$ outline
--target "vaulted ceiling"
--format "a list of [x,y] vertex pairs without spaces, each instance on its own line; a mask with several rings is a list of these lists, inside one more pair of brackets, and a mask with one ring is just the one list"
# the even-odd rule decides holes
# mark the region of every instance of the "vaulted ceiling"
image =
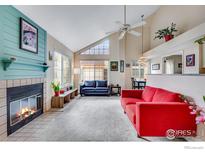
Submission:
[[[115,30],[119,29],[119,25],[114,22],[119,21],[123,22],[123,6],[121,5],[74,5],[60,6],[62,5],[54,6],[40,6],[42,5],[36,6],[19,5],[15,7],[41,26],[50,34],[61,42],[74,52],[79,50],[105,37],[106,37],[106,32]],[[160,6],[154,5],[153,6],[147,5],[133,5],[131,6],[127,6],[127,23],[132,24],[140,21],[140,16],[143,14],[147,17],[154,13]]]

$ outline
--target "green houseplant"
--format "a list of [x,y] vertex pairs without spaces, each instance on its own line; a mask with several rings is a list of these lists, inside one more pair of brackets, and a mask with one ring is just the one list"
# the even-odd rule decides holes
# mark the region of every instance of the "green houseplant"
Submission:
[[51,85],[54,91],[55,95],[55,96],[59,96],[60,94],[60,83],[58,82],[59,83],[52,82]]
[[164,38],[166,42],[170,40],[174,37],[173,33],[176,32],[177,32],[176,25],[177,24],[171,23],[171,26],[169,26],[163,29],[159,30],[156,32],[155,33],[156,35],[154,39],[158,39],[156,38],[160,39]]
[[199,39],[195,41],[195,43],[202,44],[204,44],[205,40],[205,36],[204,36]]

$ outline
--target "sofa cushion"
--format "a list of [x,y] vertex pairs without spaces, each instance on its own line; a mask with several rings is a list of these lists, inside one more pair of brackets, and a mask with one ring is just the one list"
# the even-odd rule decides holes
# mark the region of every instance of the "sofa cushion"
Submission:
[[97,87],[94,89],[99,90],[108,90],[108,87]]
[[96,93],[100,92],[98,93],[104,92],[108,92],[110,90],[106,87],[96,87],[95,89]]
[[95,81],[85,81],[84,83],[85,87],[95,87]]
[[134,125],[135,127],[136,121],[136,105],[134,104],[129,104],[131,105],[127,105],[126,108],[126,113],[129,119]]
[[85,87],[83,88],[81,89],[83,90],[95,90],[95,87]]
[[146,86],[142,93],[142,99],[147,102],[152,102],[153,97],[157,89],[157,88],[152,87],[148,86]]
[[107,81],[105,80],[96,80],[96,87],[107,87]]
[[96,91],[94,87],[85,87],[81,90],[85,93],[92,93]]
[[172,92],[167,90],[161,89],[157,89],[157,91],[156,91],[152,101],[155,102],[182,102],[182,99],[180,98],[180,94]]
[[126,110],[126,106],[130,104],[136,104],[136,102],[144,102],[144,100],[135,98],[121,98],[121,104],[124,110]]

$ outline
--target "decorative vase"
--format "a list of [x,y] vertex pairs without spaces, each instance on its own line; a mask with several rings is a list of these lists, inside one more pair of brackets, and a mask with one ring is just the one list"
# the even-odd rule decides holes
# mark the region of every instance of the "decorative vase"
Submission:
[[55,91],[55,96],[59,96],[60,95],[60,91]]
[[166,42],[172,39],[173,39],[174,35],[165,35],[164,38]]

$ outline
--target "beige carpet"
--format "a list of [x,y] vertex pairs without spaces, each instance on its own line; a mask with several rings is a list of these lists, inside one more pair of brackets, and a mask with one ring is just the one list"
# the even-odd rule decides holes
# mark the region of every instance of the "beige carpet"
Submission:
[[[14,133],[9,136],[6,140],[9,141],[128,141],[147,142],[145,139],[138,138],[135,130],[125,114],[124,114],[120,104],[119,97],[108,97],[77,97],[76,99],[65,105],[64,109],[53,109],[49,112],[42,115]],[[164,138],[145,138],[154,141],[169,141],[168,139]]]

